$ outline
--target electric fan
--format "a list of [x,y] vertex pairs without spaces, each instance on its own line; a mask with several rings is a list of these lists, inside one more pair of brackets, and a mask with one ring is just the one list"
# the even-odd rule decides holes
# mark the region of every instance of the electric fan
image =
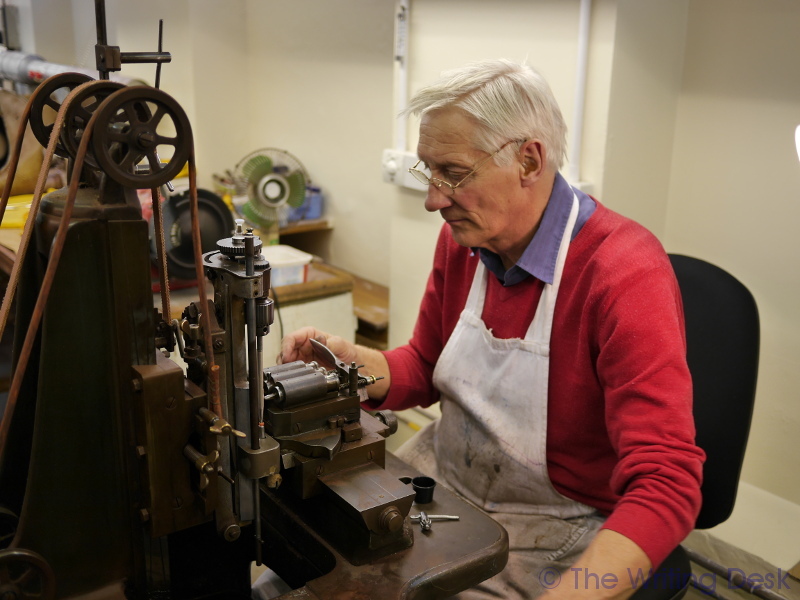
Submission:
[[237,195],[233,201],[234,206],[241,216],[257,227],[268,228],[276,223],[280,226],[285,226],[288,220],[289,211],[302,205],[306,198],[306,187],[309,182],[306,170],[300,161],[287,151],[273,148],[264,148],[252,152],[239,161],[234,170],[233,177]]

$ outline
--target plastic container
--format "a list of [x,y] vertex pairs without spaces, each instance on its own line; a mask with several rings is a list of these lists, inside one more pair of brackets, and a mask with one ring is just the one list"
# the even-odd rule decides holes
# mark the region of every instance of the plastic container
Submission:
[[305,200],[301,206],[291,208],[288,213],[288,221],[293,222],[305,220],[321,219],[323,210],[323,195],[320,187],[314,186],[306,186]]
[[271,287],[278,287],[307,282],[308,266],[313,256],[287,245],[267,245],[262,248],[262,255],[271,265]]

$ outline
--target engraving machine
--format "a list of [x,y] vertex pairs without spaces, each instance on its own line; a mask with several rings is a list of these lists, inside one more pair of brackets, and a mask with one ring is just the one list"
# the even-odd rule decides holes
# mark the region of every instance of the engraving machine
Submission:
[[[261,240],[242,225],[201,257],[192,131],[184,111],[168,94],[147,86],[132,87],[68,72],[46,79],[31,96],[27,108],[34,133],[47,150],[43,173],[55,153],[70,160],[69,187],[42,196],[44,177],[40,177],[0,313],[0,329],[4,327],[14,302],[14,365],[7,406],[0,425],[0,598],[250,598],[250,564],[265,562],[296,589],[285,598],[445,598],[500,571],[505,563],[508,539],[500,526],[443,489],[438,507],[463,519],[433,536],[414,535],[408,515],[415,495],[398,477],[415,473],[386,452],[384,443],[392,428],[391,415],[371,416],[360,409],[365,387],[374,381],[319,346],[317,360],[263,368],[260,343],[272,324],[269,263],[260,255]],[[188,161],[199,298],[184,309],[181,319],[172,320],[157,188],[176,176]],[[160,248],[161,308],[153,308],[147,223],[143,220],[136,189],[153,189],[156,240]],[[0,209],[4,212],[15,167],[13,157]],[[167,355],[180,352],[186,371]],[[48,124],[48,109],[58,110],[56,121]],[[115,55],[106,47],[97,56]]]

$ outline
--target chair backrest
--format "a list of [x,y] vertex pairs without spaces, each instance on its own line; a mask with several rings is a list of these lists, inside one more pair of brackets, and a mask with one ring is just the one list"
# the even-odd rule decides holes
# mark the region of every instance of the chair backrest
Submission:
[[749,432],[755,396],[758,366],[760,332],[758,310],[753,296],[743,284],[721,268],[696,258],[671,254],[670,258],[678,280],[684,305],[687,340],[687,361],[693,378],[695,423],[697,430],[697,444],[707,453],[702,488],[703,503],[696,527],[702,529],[714,526],[726,520],[732,512]]

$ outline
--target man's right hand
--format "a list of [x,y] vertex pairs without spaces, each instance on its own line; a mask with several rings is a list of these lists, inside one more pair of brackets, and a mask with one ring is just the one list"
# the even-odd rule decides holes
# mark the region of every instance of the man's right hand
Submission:
[[334,336],[312,327],[304,327],[285,336],[281,342],[281,350],[276,360],[277,364],[283,364],[299,360],[306,362],[316,360],[313,346],[309,340],[314,339],[328,347],[338,359],[346,363],[357,361],[359,357],[357,347],[352,343],[338,336]]
[[309,362],[317,359],[310,340],[314,339],[326,345],[337,358],[347,364],[354,362],[358,365],[365,367],[359,371],[364,375],[370,375],[383,378],[367,388],[370,398],[376,400],[383,400],[388,393],[390,382],[390,374],[387,360],[380,351],[362,346],[357,345],[338,336],[334,336],[312,327],[306,327],[286,335],[281,342],[281,350],[276,360],[277,364],[283,364],[299,360]]

